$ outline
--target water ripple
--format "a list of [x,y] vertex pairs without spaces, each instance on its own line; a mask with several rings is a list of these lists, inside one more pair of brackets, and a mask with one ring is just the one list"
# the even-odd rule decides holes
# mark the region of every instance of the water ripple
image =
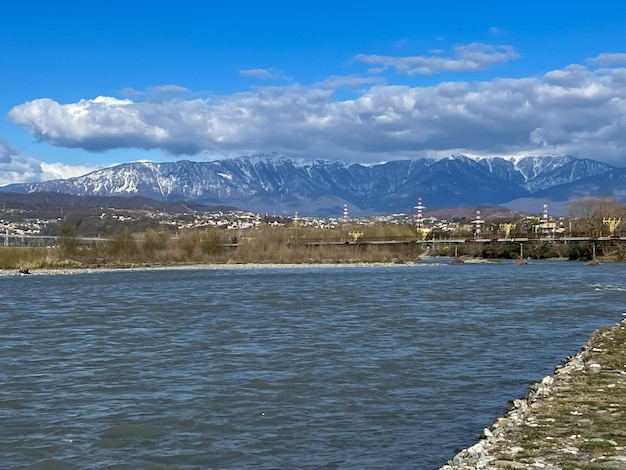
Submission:
[[577,351],[594,329],[618,321],[626,288],[619,280],[622,265],[604,265],[592,268],[572,263],[535,263],[522,267],[503,262],[499,265],[308,269],[148,271],[0,278],[3,308],[0,314],[0,453],[8,468],[396,468],[437,468],[459,448],[472,444],[482,429],[505,411],[509,400],[524,395],[529,384],[550,372],[564,357]]

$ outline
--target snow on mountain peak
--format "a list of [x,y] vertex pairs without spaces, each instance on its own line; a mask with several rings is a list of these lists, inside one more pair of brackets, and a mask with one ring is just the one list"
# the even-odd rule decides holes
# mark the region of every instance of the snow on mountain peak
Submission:
[[[560,200],[571,196],[610,194],[613,187],[621,189],[626,178],[626,170],[591,160],[564,156],[535,156],[479,157],[457,154],[446,157],[441,165],[434,165],[435,160],[429,158],[395,161],[382,164],[363,165],[333,160],[316,160],[292,157],[271,153],[202,162],[184,160],[158,163],[143,161],[124,164],[92,172],[85,176],[34,184],[10,185],[2,190],[22,192],[49,191],[80,195],[139,195],[155,199],[173,200],[178,199],[210,204],[225,204],[259,212],[292,214],[294,210],[309,215],[341,214],[345,203],[349,203],[351,213],[387,213],[403,211],[413,207],[418,197],[425,197],[430,207],[462,207],[475,204],[501,204],[539,194],[542,199],[554,188]],[[590,178],[598,178],[580,189],[574,186]]]

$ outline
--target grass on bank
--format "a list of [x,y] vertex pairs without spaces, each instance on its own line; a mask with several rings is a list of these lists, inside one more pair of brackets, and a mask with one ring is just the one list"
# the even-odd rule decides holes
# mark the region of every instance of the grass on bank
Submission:
[[[329,263],[362,262],[406,262],[415,260],[427,251],[430,256],[454,256],[456,249],[459,256],[478,257],[496,259],[514,259],[519,256],[520,248],[518,243],[469,244],[417,244],[414,226],[406,225],[347,226],[342,229],[317,229],[309,227],[277,227],[267,226],[237,231],[228,231],[217,228],[184,230],[175,235],[170,232],[151,229],[139,234],[122,231],[107,239],[86,244],[77,236],[75,228],[64,224],[60,230],[57,246],[44,248],[28,247],[23,248],[0,247],[0,269],[71,267],[114,267],[134,265],[159,265],[221,263]],[[547,242],[539,244],[524,244],[524,254],[534,259],[553,258],[580,260],[591,260],[593,247],[591,242],[564,244]],[[610,243],[597,244],[595,253],[604,260],[621,261],[626,257],[622,244]],[[368,240],[394,240],[402,242],[394,245],[354,244],[360,233]]]
[[[626,328],[624,323],[610,328],[599,330],[590,339],[589,348],[582,353],[586,370],[572,372],[568,380],[556,383],[549,398],[536,402],[532,415],[501,447],[490,453],[498,459],[526,464],[530,464],[541,458],[546,463],[556,464],[563,469],[596,470],[614,468],[626,468]],[[589,364],[600,364],[601,368],[598,373],[589,371]],[[619,458],[611,461],[611,457]],[[517,447],[516,452],[511,451]]]
[[[133,265],[162,265],[220,263],[331,263],[354,262],[398,262],[413,261],[424,251],[423,247],[414,243],[383,246],[344,244],[354,240],[348,233],[340,234],[334,231],[317,231],[306,229],[293,230],[268,226],[234,233],[218,229],[192,230],[182,231],[175,236],[165,232],[150,230],[140,234],[120,232],[106,240],[85,244],[71,231],[62,232],[57,246],[44,248],[28,247],[0,247],[0,269],[72,267],[117,267]],[[408,237],[407,230],[396,232],[387,229],[376,233],[382,238]],[[302,240],[342,240],[338,245],[307,246]]]
[[56,267],[57,257],[55,248],[36,248],[0,247],[0,269],[13,269],[17,270],[24,267],[33,268],[45,268]]

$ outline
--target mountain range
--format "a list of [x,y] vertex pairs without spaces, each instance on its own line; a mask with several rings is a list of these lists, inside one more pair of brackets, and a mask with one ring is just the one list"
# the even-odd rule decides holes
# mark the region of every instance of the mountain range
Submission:
[[165,201],[180,201],[208,205],[226,205],[261,213],[281,215],[326,216],[341,216],[346,202],[351,216],[413,212],[419,196],[427,208],[455,208],[479,205],[497,205],[536,213],[541,212],[544,201],[550,205],[552,214],[558,213],[569,201],[588,196],[612,196],[621,201],[626,201],[626,169],[589,159],[566,156],[544,156],[471,158],[463,155],[455,155],[439,160],[426,159],[400,160],[372,165],[367,165],[329,160],[306,160],[270,154],[250,156],[206,162],[178,161],[157,163],[147,162],[126,163],[103,169],[78,177],[34,183],[23,183],[4,186],[0,190],[19,193],[49,192],[85,196],[138,196]]

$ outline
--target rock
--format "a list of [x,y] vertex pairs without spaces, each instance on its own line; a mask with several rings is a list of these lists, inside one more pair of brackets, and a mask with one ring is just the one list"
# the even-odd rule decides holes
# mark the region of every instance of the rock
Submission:
[[467,449],[467,453],[471,456],[480,456],[484,454],[484,448],[483,444],[479,442],[479,443],[476,444],[472,446]]
[[525,464],[513,461],[503,460],[496,460],[495,462],[496,468],[501,469],[525,469],[529,467]]
[[601,468],[609,470],[610,469],[618,469],[623,470],[626,466],[626,456],[614,456],[608,457],[602,462],[602,466]]
[[601,371],[602,367],[600,364],[596,363],[592,363],[588,365],[588,369],[590,373],[598,373]]
[[508,424],[508,419],[504,417],[501,417],[497,419],[497,420],[494,424],[494,428],[499,428],[506,427]]
[[552,384],[554,380],[552,376],[546,376],[541,380],[541,384],[544,385],[550,385]]

